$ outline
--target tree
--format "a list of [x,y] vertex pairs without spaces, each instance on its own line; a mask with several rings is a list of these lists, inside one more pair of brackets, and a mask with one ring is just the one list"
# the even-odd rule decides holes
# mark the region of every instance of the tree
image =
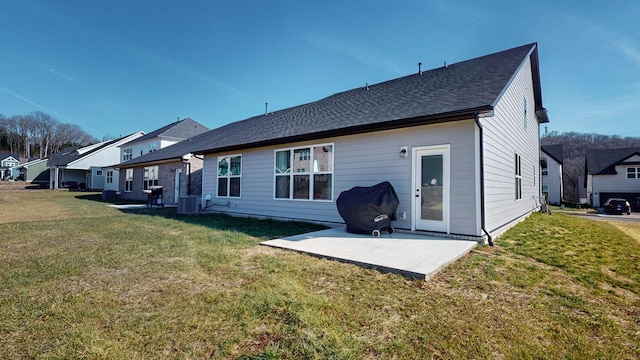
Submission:
[[8,118],[0,114],[0,149],[7,149],[12,153],[16,153],[22,156],[29,158],[37,154],[42,158],[47,157],[52,153],[60,150],[65,147],[72,146],[85,146],[99,141],[85,132],[77,125],[60,123],[49,115],[42,112],[33,112],[27,115],[17,115]]
[[58,125],[58,121],[54,119],[46,113],[40,112],[34,112],[30,114],[35,120],[35,129],[34,131],[35,139],[38,145],[39,151],[39,157],[44,158],[48,157],[49,152],[51,144],[53,133],[55,132]]

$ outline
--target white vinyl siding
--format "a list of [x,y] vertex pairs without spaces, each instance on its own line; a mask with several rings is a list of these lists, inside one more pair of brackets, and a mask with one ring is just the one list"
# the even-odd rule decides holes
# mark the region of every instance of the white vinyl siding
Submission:
[[550,204],[560,205],[563,197],[562,176],[562,165],[557,162],[549,156],[545,156],[546,162],[547,163],[546,174],[543,168],[542,176],[542,180],[543,190],[541,191],[548,193],[548,200]]
[[[523,103],[523,98],[534,100],[530,60],[527,59],[497,103],[494,110],[494,116],[480,119],[483,126],[484,148],[485,190],[485,228],[494,235],[499,234],[506,225],[518,220],[536,210],[539,205],[540,184],[533,179],[538,178],[539,160],[539,128],[535,115],[534,101],[527,101],[526,113],[529,119],[526,127],[523,121],[524,114]],[[521,163],[521,186],[521,200],[514,202],[514,152],[519,155]]]
[[[337,211],[335,202],[340,193],[355,186],[371,186],[383,181],[391,182],[400,200],[398,213],[406,212],[406,218],[393,221],[394,228],[411,229],[412,177],[412,157],[400,158],[401,146],[414,147],[449,144],[451,148],[451,182],[450,231],[454,234],[481,236],[478,219],[476,176],[476,126],[472,119],[450,123],[426,126],[318,140],[314,142],[293,143],[286,146],[267,147],[243,151],[242,199],[220,199],[210,206],[209,210],[247,215],[341,223],[343,222]],[[318,144],[333,144],[334,161],[333,180],[333,199],[329,201],[285,201],[274,199],[274,157],[277,150],[291,148],[312,147]],[[208,194],[215,198],[217,179],[217,158],[228,154],[205,154],[203,177],[203,198]]]

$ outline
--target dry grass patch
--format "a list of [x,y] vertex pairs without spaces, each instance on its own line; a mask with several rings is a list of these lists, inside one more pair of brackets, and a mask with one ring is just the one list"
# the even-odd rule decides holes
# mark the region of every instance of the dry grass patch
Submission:
[[[179,216],[171,209],[138,210],[126,213],[108,208],[102,203],[51,192],[51,201],[72,207],[66,220],[0,224],[0,358],[127,358],[316,359],[464,358],[637,358],[640,354],[640,325],[638,243],[610,225],[561,215],[534,215],[499,238],[496,246],[476,249],[428,281],[413,280],[337,262],[258,245],[261,240],[318,229],[312,225],[231,218],[217,215]],[[607,233],[609,241],[603,245],[602,235]]]

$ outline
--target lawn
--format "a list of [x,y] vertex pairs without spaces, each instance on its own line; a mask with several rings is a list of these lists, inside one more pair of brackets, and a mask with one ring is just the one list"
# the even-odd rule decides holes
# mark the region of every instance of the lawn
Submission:
[[640,358],[640,243],[617,226],[563,214],[533,215],[498,239],[495,247],[479,247],[428,281],[418,280],[258,245],[262,240],[314,230],[318,226],[213,215],[178,216],[173,209],[155,209],[124,212],[106,206],[95,194],[37,190],[0,192],[0,359],[43,358],[135,359],[163,358],[282,359],[494,358],[507,359],[608,358]]

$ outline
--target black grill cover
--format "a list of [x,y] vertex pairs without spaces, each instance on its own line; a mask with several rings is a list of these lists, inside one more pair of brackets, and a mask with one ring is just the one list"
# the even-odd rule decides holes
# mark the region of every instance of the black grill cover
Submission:
[[370,187],[355,187],[340,194],[336,202],[339,213],[346,223],[346,231],[352,233],[371,234],[373,230],[381,230],[389,228],[391,220],[396,220],[396,210],[399,204],[398,198],[394,189],[390,183],[386,181]]

